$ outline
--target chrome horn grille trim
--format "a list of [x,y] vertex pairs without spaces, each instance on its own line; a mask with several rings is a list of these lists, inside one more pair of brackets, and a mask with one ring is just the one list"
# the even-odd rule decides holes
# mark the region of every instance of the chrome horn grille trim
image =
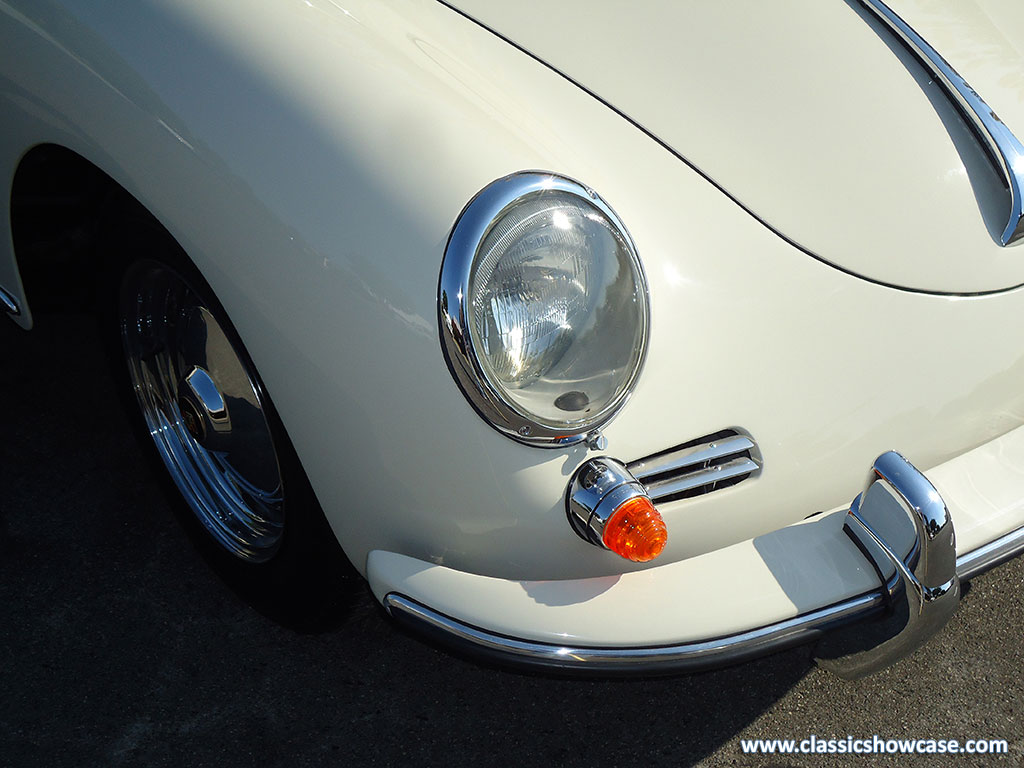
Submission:
[[665,502],[711,492],[737,483],[758,473],[762,465],[755,442],[749,437],[730,430],[701,438],[669,451],[629,463],[626,467],[641,483],[654,503]]
[[1010,210],[1007,223],[1000,238],[1001,245],[1005,246],[1024,238],[1024,201],[1021,196],[1024,185],[1024,146],[979,95],[951,65],[896,13],[881,0],[858,0],[861,4],[888,27],[933,76],[974,129],[984,148],[992,157],[1002,171],[1010,193]]

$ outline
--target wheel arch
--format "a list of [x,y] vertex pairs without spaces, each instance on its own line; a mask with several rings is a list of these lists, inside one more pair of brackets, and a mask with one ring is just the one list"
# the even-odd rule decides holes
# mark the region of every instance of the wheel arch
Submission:
[[130,203],[157,221],[152,213],[96,163],[62,144],[43,142],[32,146],[23,153],[15,169],[10,189],[9,208],[12,251],[21,287],[20,305],[23,313],[30,321],[32,308],[47,310],[84,309],[94,303],[94,277],[103,269],[95,246],[105,213],[114,203]]

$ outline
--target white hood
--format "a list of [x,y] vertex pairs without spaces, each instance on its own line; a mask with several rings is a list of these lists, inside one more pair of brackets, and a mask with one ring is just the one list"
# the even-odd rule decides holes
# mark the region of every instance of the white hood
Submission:
[[[776,231],[824,261],[868,279],[910,289],[950,293],[987,292],[1024,284],[1024,243],[1003,248],[997,243],[1010,204],[1003,180],[942,91],[893,37],[854,1],[768,0],[632,2],[455,0],[461,10],[580,84],[661,141]],[[1018,136],[1024,136],[1024,4],[1016,0],[893,0],[889,4],[961,73]],[[600,190],[613,205],[615,190]],[[682,220],[700,211],[679,211]]]

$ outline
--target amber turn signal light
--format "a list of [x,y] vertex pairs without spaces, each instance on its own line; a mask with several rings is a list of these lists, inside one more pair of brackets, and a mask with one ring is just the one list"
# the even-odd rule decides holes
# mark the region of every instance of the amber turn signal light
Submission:
[[603,543],[608,549],[624,558],[638,562],[646,562],[654,559],[662,552],[667,542],[667,529],[663,519],[650,500],[642,496],[629,499],[615,509],[605,525],[602,539]]

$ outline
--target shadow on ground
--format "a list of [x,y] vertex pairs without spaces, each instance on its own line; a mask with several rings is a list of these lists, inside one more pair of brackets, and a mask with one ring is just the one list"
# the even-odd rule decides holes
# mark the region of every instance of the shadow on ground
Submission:
[[723,671],[656,680],[575,680],[521,674],[475,665],[409,637],[385,619],[364,587],[340,602],[339,615],[319,631],[300,631],[256,610],[218,579],[188,541],[132,436],[112,388],[90,316],[46,314],[31,334],[0,322],[0,490],[0,763],[15,765],[442,765],[459,764],[610,765],[833,765],[836,756],[807,756],[785,761],[743,756],[738,738],[825,736],[1001,737],[1011,739],[1012,761],[1020,760],[1020,591],[1024,570],[1015,562],[984,578],[947,631],[921,653],[868,681],[843,683],[811,667],[809,648],[800,648]]
[[0,635],[4,697],[0,701],[0,738],[17,764],[188,764],[337,762],[366,764],[479,762],[489,755],[527,763],[569,765],[628,763],[642,753],[679,766],[711,753],[785,693],[809,669],[808,652],[799,650],[724,672],[639,682],[555,679],[491,669],[448,655],[404,634],[386,620],[364,587],[346,599],[325,632],[298,631],[257,611],[218,580],[181,531],[148,462],[142,458],[112,389],[89,315],[44,315],[29,335],[11,326],[0,329],[6,372],[0,384],[4,438],[0,454],[0,599],[5,615]]

